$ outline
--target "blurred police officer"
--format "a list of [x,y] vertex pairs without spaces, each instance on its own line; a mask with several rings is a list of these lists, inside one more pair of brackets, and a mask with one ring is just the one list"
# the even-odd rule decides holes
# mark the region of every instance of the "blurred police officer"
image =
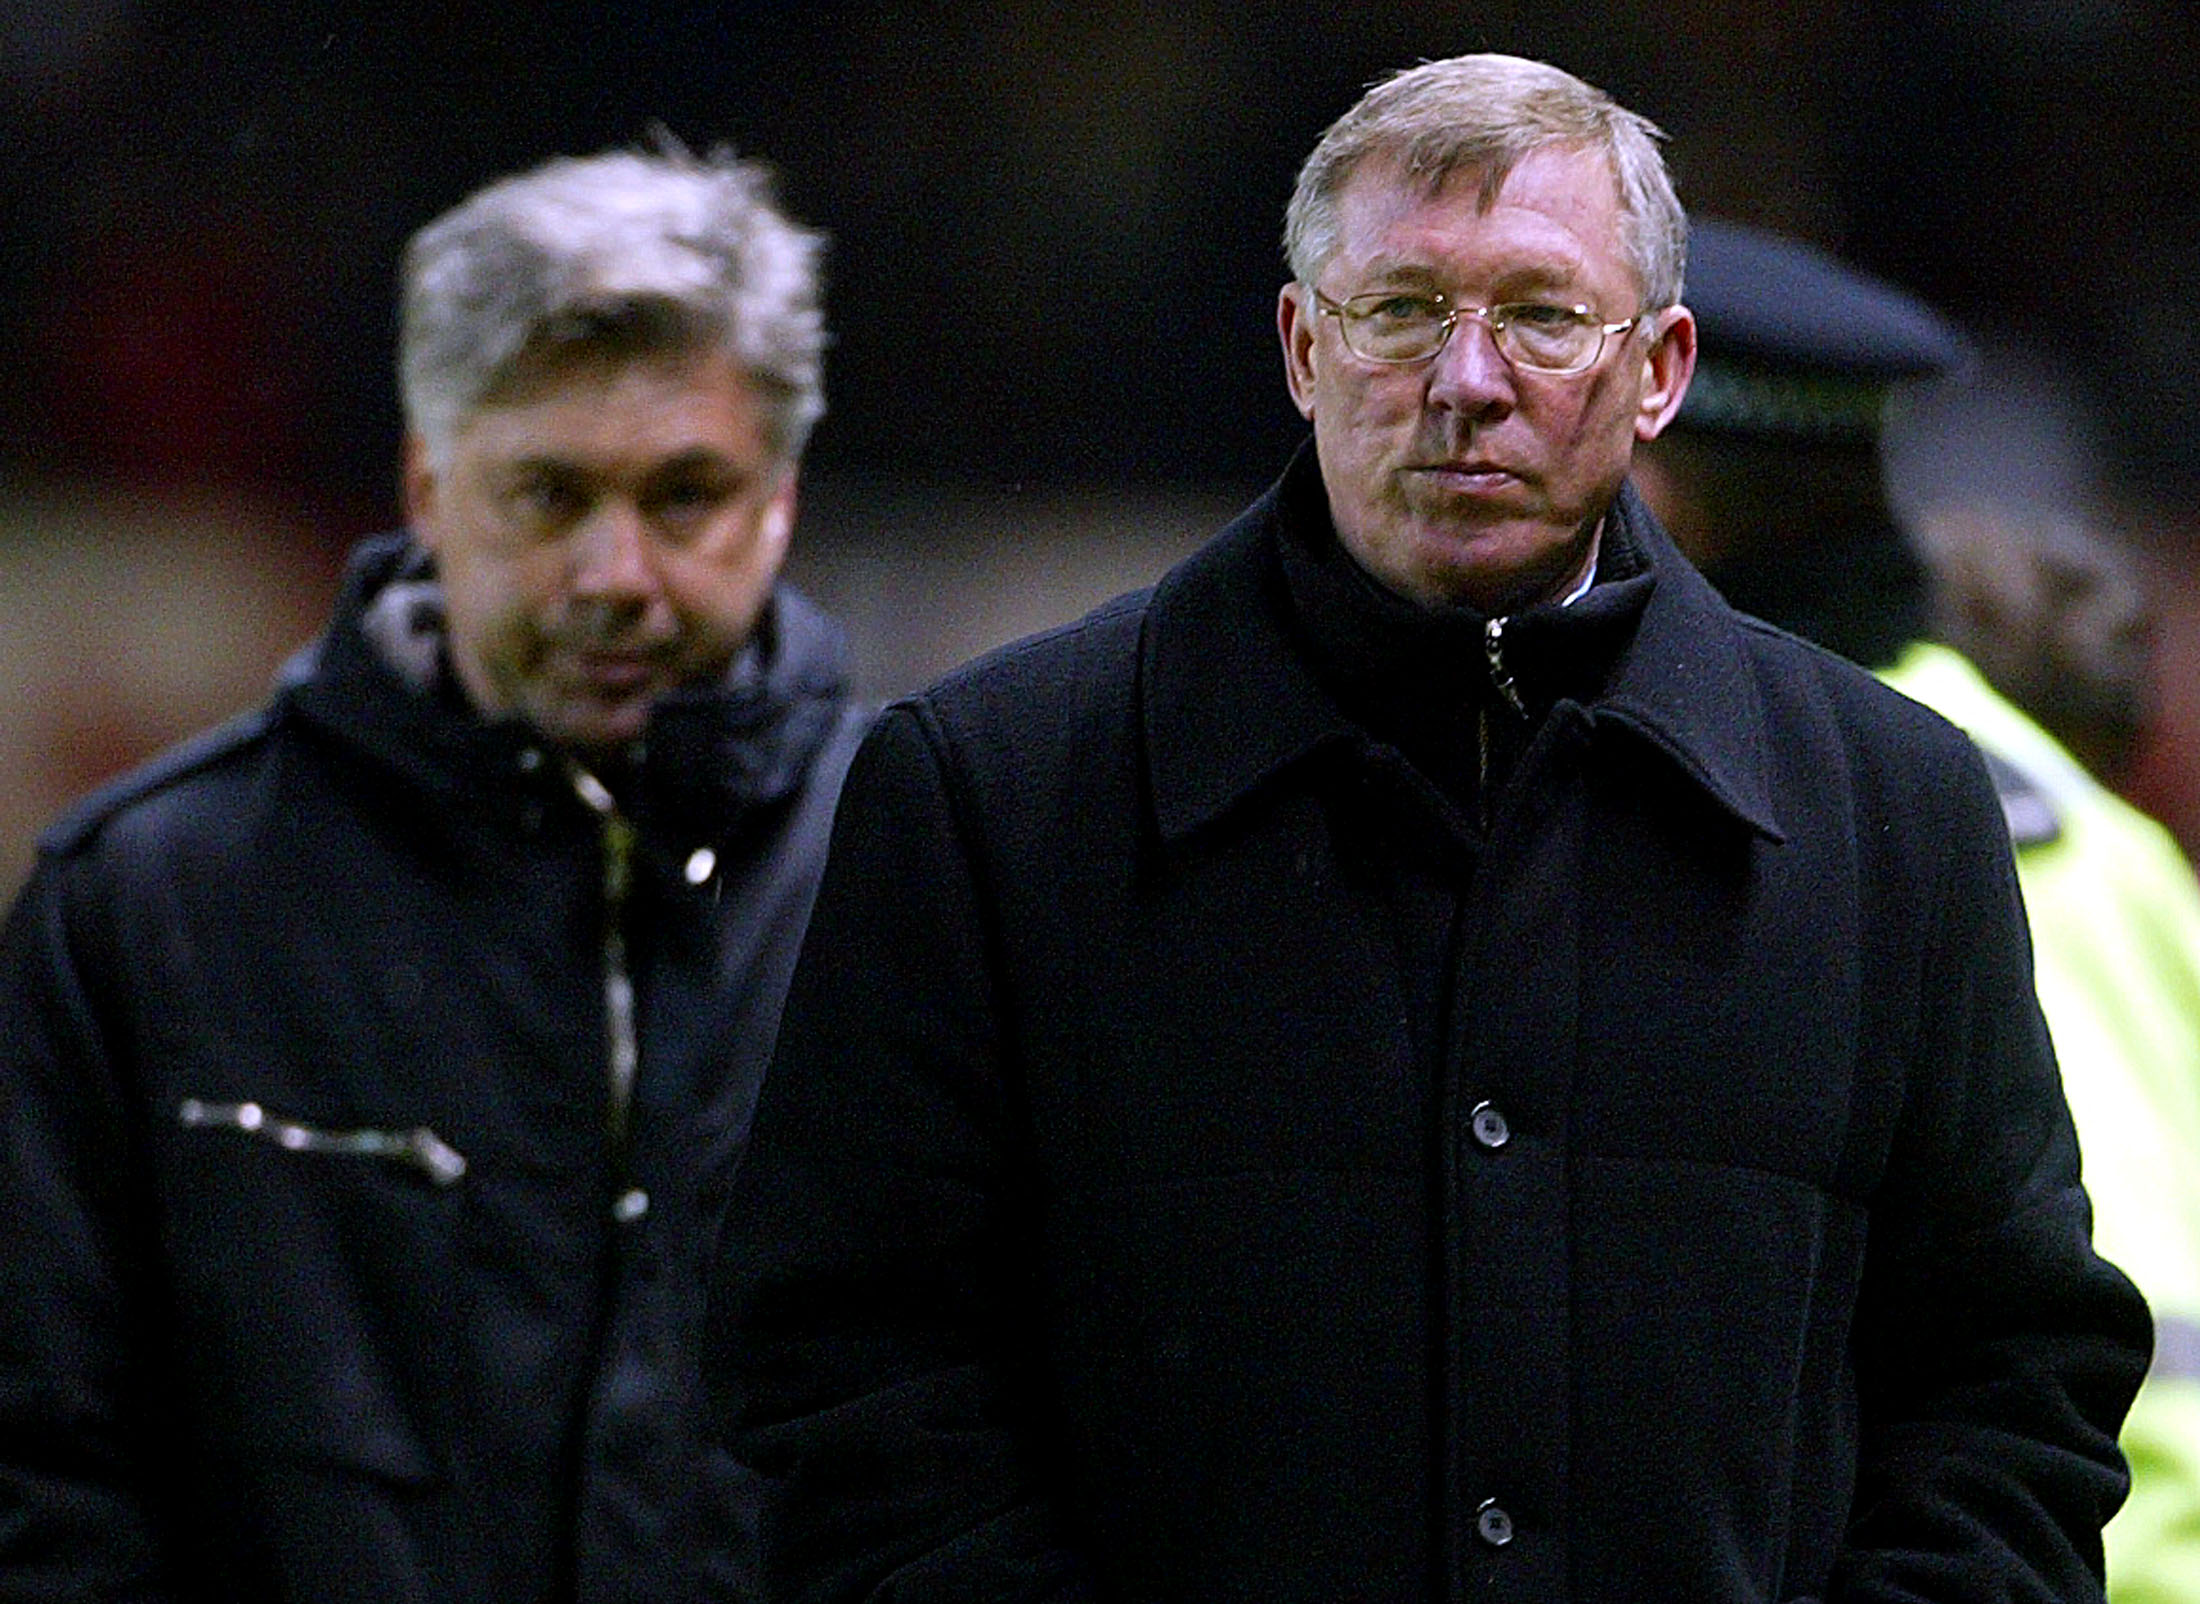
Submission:
[[[1966,729],[1981,746],[2002,799],[2030,920],[2038,987],[2080,1136],[2099,1249],[2132,1276],[2155,1308],[2156,1359],[2121,1436],[2135,1479],[2130,1501],[2107,1530],[2108,1593],[2115,1604],[2168,1604],[2200,1598],[2200,888],[2166,832],[2109,793],[2041,725],[1996,690],[1973,663],[1933,636],[1935,556],[1950,548],[1906,535],[1883,493],[1878,443],[1891,392],[1954,370],[1964,353],[1957,333],[1919,301],[1800,242],[1715,218],[1694,220],[1688,290],[1701,338],[1697,379],[1671,431],[1637,456],[1638,481],[1677,542],[1737,606],[1843,652]],[[2055,696],[2058,705],[2102,706],[2100,693]],[[2035,660],[2025,682],[2044,685],[2052,666]],[[1983,514],[1965,514],[1976,546]]]
[[795,514],[797,461],[822,404],[816,237],[780,214],[758,167],[674,152],[562,160],[488,187],[414,237],[405,262],[401,352],[410,530],[357,551],[332,623],[264,707],[107,789],[50,832],[0,945],[0,1598],[499,1601],[657,1597],[682,1568],[682,1505],[697,1483],[691,1376],[702,1221],[744,1136],[858,720],[845,695],[837,630],[777,578]]

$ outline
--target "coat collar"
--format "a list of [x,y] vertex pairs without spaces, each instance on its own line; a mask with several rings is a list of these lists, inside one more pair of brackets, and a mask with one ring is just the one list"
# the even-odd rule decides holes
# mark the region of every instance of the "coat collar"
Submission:
[[1771,734],[1758,687],[1758,663],[1746,643],[1747,625],[1679,553],[1631,484],[1627,484],[1613,509],[1650,560],[1659,580],[1635,638],[1621,658],[1605,696],[1591,708],[1595,718],[1635,733],[1666,755],[1724,811],[1775,844],[1787,838],[1771,803]]
[[[1365,750],[1371,742],[1318,680],[1294,631],[1276,547],[1285,520],[1328,518],[1316,461],[1308,444],[1274,485],[1208,545],[1162,578],[1149,610],[1141,650],[1141,713],[1159,829],[1171,841],[1191,835],[1303,763]],[[1770,802],[1768,733],[1741,622],[1676,551],[1630,485],[1612,511],[1658,577],[1633,637],[1622,650],[1603,692],[1588,704],[1592,720],[1637,737],[1671,761],[1710,802],[1771,841],[1785,839]]]

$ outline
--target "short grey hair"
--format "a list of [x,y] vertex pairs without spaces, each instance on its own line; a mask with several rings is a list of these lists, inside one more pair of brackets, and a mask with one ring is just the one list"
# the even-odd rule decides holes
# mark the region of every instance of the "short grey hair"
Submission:
[[667,138],[659,152],[623,151],[556,159],[483,188],[412,236],[404,254],[399,339],[400,389],[406,424],[433,456],[442,456],[471,415],[568,359],[636,360],[724,351],[763,392],[770,443],[785,464],[795,462],[824,406],[822,373],[825,332],[818,279],[823,239],[777,209],[771,170],[723,151],[696,157]]
[[1533,151],[1553,146],[1603,151],[1611,165],[1621,203],[1624,250],[1635,272],[1646,312],[1676,304],[1682,295],[1687,239],[1686,218],[1658,147],[1663,131],[1592,86],[1549,64],[1501,54],[1478,54],[1422,63],[1374,85],[1353,108],[1328,128],[1302,167],[1286,213],[1284,248],[1294,278],[1310,287],[1339,244],[1339,197],[1359,165],[1371,156],[1395,154],[1433,190],[1456,170],[1479,171],[1486,199],[1492,197],[1516,163]]

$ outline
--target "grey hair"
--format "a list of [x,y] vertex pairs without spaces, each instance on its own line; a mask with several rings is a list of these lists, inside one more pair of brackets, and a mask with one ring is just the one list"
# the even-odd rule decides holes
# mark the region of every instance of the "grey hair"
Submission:
[[398,371],[406,424],[433,456],[442,456],[473,412],[517,391],[562,361],[597,357],[629,360],[723,351],[760,387],[772,446],[785,463],[795,462],[824,407],[822,371],[826,335],[818,285],[823,236],[794,223],[775,206],[771,170],[723,151],[699,158],[666,139],[660,152],[621,151],[554,160],[486,187],[417,232],[404,251]]
[[1394,153],[1433,190],[1457,170],[1480,172],[1487,201],[1519,160],[1534,151],[1552,146],[1602,150],[1611,165],[1621,201],[1623,248],[1635,272],[1647,312],[1677,304],[1683,292],[1687,222],[1657,144],[1666,136],[1653,123],[1568,73],[1544,63],[1501,54],[1479,54],[1421,63],[1378,83],[1326,131],[1301,168],[1286,214],[1284,248],[1293,277],[1309,287],[1339,245],[1339,197],[1357,167],[1371,155]]

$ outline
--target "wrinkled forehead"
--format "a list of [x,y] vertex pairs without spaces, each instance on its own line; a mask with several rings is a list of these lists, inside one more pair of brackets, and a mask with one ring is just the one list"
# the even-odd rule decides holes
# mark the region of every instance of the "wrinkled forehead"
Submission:
[[580,465],[607,472],[638,471],[676,459],[709,457],[739,464],[747,472],[761,475],[779,464],[781,455],[771,434],[769,403],[737,363],[722,352],[623,358],[567,353],[562,361],[536,367],[464,415],[441,457],[442,466],[455,467],[461,458],[486,471],[517,463]]
[[1602,278],[1615,270],[1635,279],[1618,179],[1608,155],[1598,147],[1552,144],[1519,153],[1439,163],[1397,147],[1375,151],[1358,163],[1339,191],[1333,259],[1355,267],[1383,266],[1398,261],[1441,269],[1450,253],[1482,250],[1494,234],[1525,267],[1546,254],[1553,274]]
[[754,381],[721,341],[661,329],[654,338],[628,339],[583,338],[533,341],[500,369],[471,412],[535,405],[567,394],[600,395],[619,386],[639,383],[658,388],[732,389],[745,394],[755,388]]

